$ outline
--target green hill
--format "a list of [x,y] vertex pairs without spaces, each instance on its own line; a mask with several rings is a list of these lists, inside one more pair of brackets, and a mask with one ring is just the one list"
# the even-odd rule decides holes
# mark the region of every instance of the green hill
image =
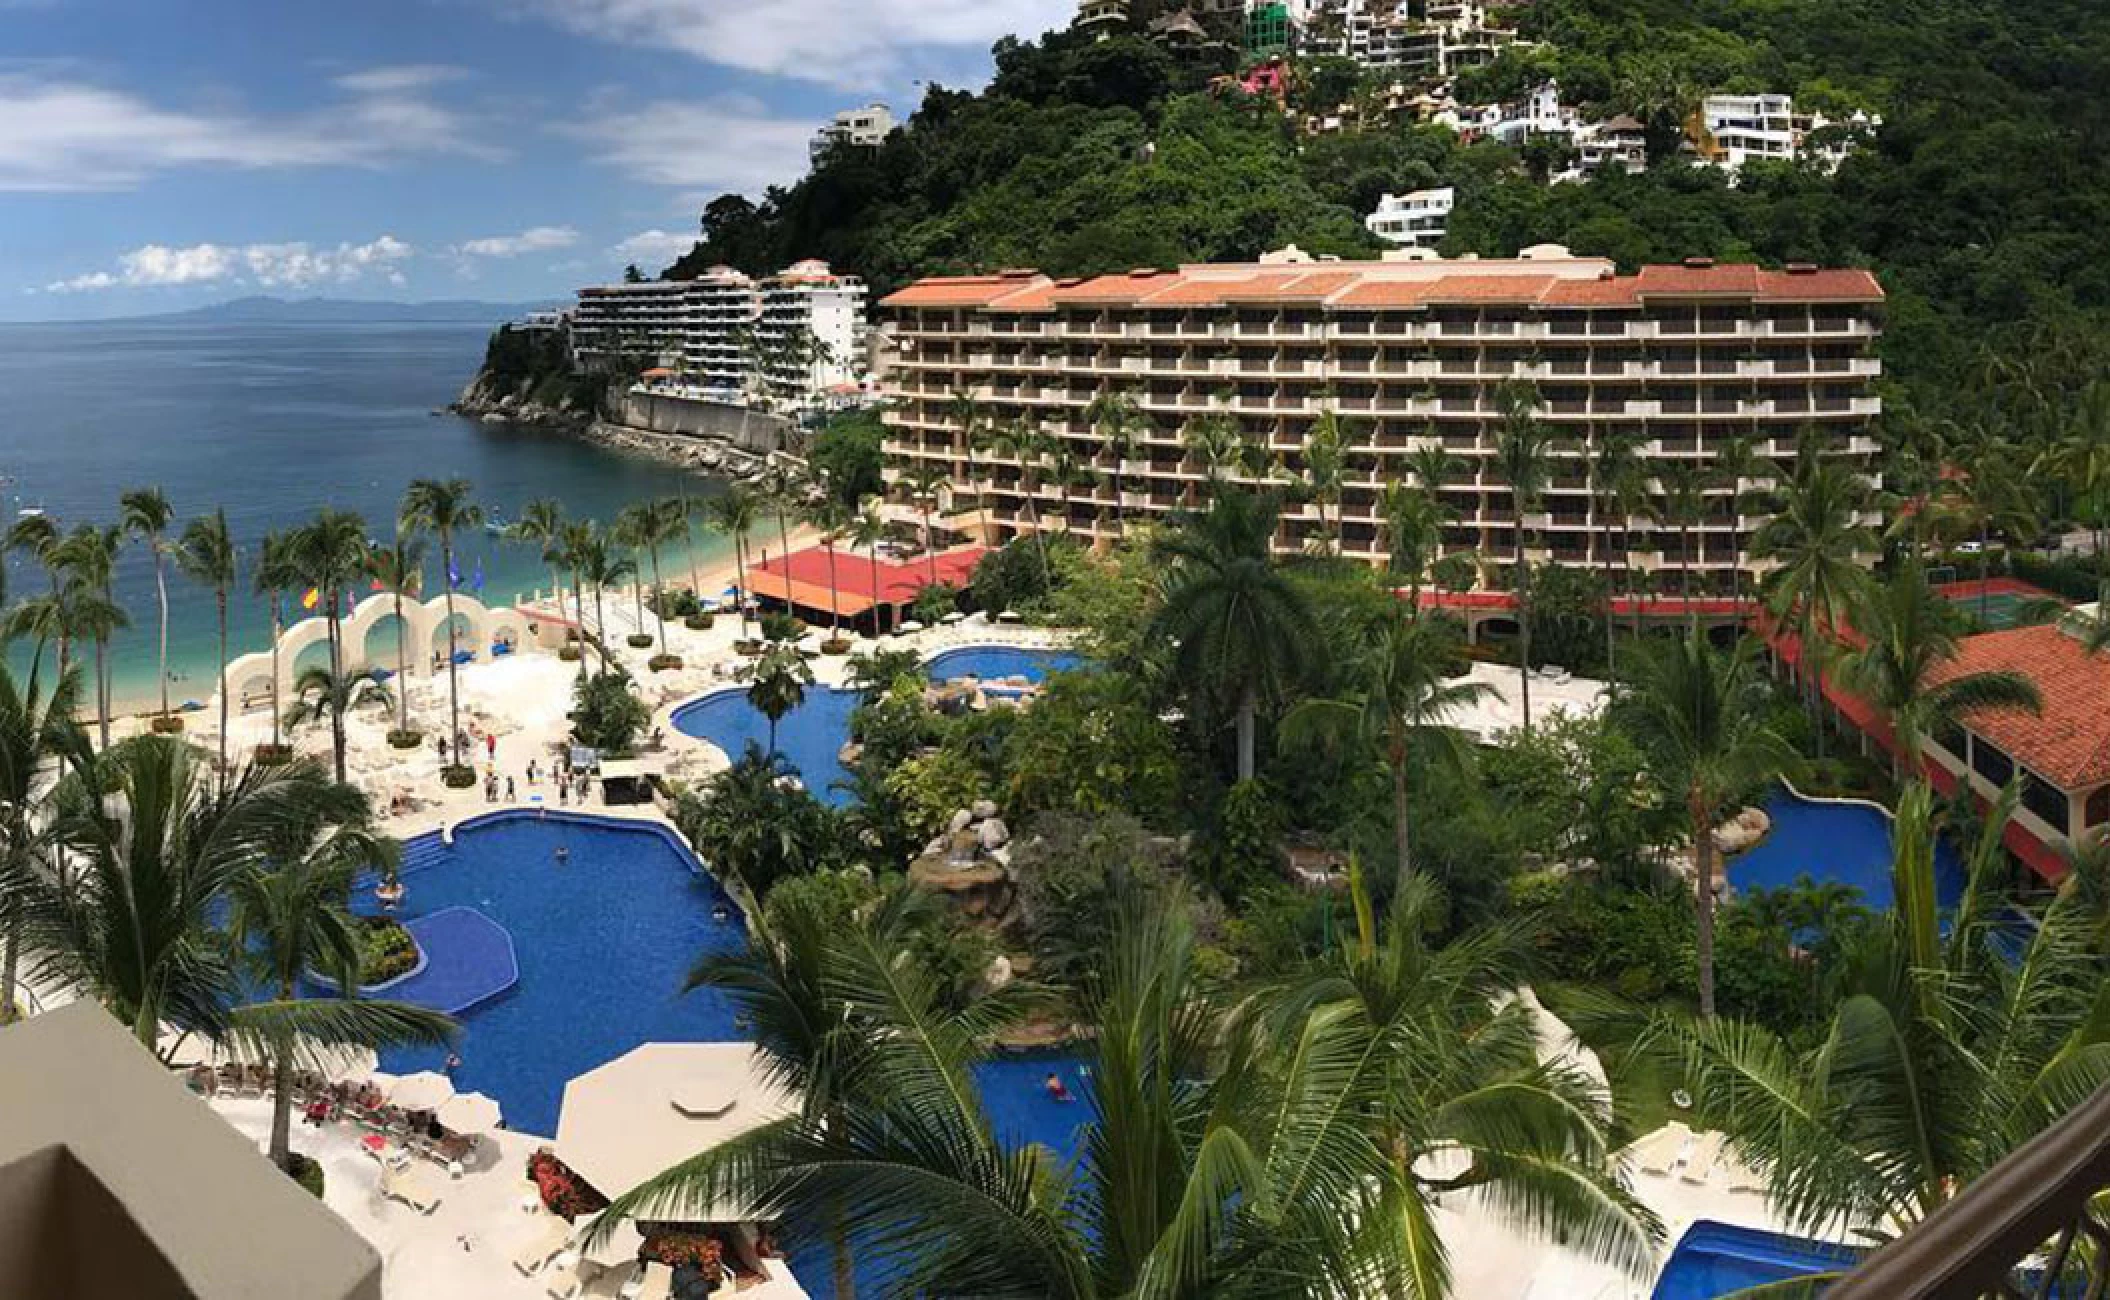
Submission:
[[1065,33],[998,45],[994,81],[979,95],[933,88],[906,127],[881,150],[837,156],[758,204],[727,195],[703,212],[704,243],[669,271],[684,276],[721,261],[758,273],[813,255],[867,277],[881,293],[919,275],[1030,264],[1060,275],[1250,256],[1291,241],[1317,253],[1374,254],[1359,221],[1382,193],[1447,182],[1461,191],[1445,252],[1501,255],[1547,240],[1631,265],[1693,256],[1874,266],[1893,295],[1886,355],[1902,419],[1968,419],[1990,414],[2015,363],[2040,391],[2069,391],[2110,363],[2110,7],[2097,0],[1542,0],[1514,11],[1522,33],[1547,45],[1468,75],[1464,95],[1502,93],[1557,74],[1569,99],[1636,114],[1673,140],[1681,114],[1708,90],[1787,90],[1812,107],[1873,109],[1886,127],[1833,177],[1785,165],[1748,167],[1737,182],[1669,157],[1642,175],[1547,187],[1531,177],[1540,161],[1495,144],[1461,146],[1446,129],[1383,123],[1328,136],[1299,135],[1296,115],[1378,93],[1334,59],[1301,66],[1288,115],[1270,101],[1207,88],[1236,58],[1224,45],[1176,55],[1133,35],[1097,43]]

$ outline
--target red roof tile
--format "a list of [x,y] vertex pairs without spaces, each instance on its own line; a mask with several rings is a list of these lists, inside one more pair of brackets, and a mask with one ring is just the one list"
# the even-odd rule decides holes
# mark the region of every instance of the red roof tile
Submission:
[[1071,287],[1057,287],[1053,295],[1056,304],[1131,303],[1178,282],[1180,275],[1176,272],[1137,275],[1133,273],[1098,276]]
[[1031,280],[1019,276],[977,276],[935,277],[924,279],[895,292],[881,301],[880,306],[894,308],[931,308],[980,306],[1030,284]]
[[1929,674],[1936,683],[1973,672],[2012,671],[2033,681],[2044,701],[2041,715],[2013,709],[1978,711],[1962,720],[2042,777],[2071,792],[2110,782],[2110,657],[2088,655],[2078,640],[2053,626],[2035,626],[1966,637],[1956,657]]

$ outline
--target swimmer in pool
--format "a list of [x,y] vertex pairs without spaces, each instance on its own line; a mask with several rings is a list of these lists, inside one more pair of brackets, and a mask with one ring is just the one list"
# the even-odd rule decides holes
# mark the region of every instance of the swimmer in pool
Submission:
[[1050,1099],[1059,1102],[1069,1103],[1073,1098],[1057,1073],[1049,1072],[1044,1082],[1044,1087]]

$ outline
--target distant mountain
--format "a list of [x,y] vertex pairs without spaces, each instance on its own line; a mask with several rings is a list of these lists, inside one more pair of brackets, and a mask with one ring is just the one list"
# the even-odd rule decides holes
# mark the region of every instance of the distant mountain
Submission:
[[269,296],[250,296],[198,308],[131,318],[137,320],[213,323],[497,323],[531,312],[568,305],[558,301],[527,303],[500,303],[471,300],[442,300],[411,303],[323,298],[287,299]]

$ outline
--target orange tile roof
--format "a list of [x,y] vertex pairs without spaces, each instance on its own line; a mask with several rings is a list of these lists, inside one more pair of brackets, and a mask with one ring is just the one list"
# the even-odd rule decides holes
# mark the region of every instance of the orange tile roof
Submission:
[[2079,641],[2053,626],[2033,626],[1966,637],[1956,657],[1929,674],[1936,683],[1969,673],[2010,670],[2033,681],[2044,701],[2041,715],[2012,709],[1978,711],[1963,718],[1968,725],[2046,779],[2071,792],[2110,782],[2110,657],[2088,655]]
[[1016,276],[977,275],[926,278],[903,288],[881,300],[880,306],[893,308],[954,307],[974,307],[981,306],[1029,284],[1031,280]]
[[1178,282],[1181,278],[1178,272],[1141,274],[1119,274],[1098,276],[1073,286],[1056,288],[1052,299],[1058,304],[1083,303],[1131,303]]
[[1060,305],[1130,305],[1165,308],[1280,301],[1322,302],[1339,308],[1406,309],[1437,303],[1510,303],[1556,307],[1638,307],[1645,298],[1718,298],[1793,303],[1880,303],[1885,294],[1873,274],[1862,269],[1765,270],[1749,264],[1648,266],[1631,276],[1576,277],[1534,270],[1528,262],[1417,263],[1418,272],[1381,262],[1307,264],[1302,266],[1229,264],[1109,275],[1059,282],[1033,271],[932,278],[904,288],[881,302],[886,307],[964,307],[1006,311],[1044,311]]

